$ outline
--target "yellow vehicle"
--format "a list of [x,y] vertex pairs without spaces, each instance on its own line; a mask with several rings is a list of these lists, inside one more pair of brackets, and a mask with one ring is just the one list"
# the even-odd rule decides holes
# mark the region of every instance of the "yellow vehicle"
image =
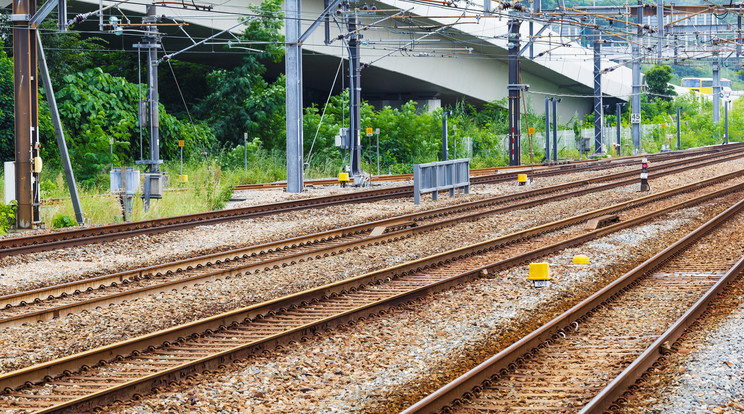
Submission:
[[[690,90],[703,94],[713,94],[713,78],[700,78],[690,77],[681,79],[681,86]],[[722,77],[720,81],[722,91],[725,96],[729,96],[732,90],[732,82]]]

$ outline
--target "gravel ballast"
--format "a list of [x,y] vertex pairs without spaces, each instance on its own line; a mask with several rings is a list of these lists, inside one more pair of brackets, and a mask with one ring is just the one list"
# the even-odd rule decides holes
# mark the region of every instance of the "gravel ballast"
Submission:
[[[186,384],[173,386],[170,390],[137,402],[112,407],[108,413],[168,412],[193,401],[192,412],[381,412],[396,412],[413,402],[424,393],[430,392],[546,321],[575,301],[589,294],[597,287],[620,275],[638,261],[651,255],[713,212],[700,207],[673,214],[669,219],[614,234],[547,258],[553,272],[554,282],[550,288],[534,289],[526,280],[526,269],[522,267],[497,273],[494,277],[434,295],[423,302],[383,317],[341,329],[309,343],[293,345],[267,356],[259,356],[221,373],[197,377],[193,386]],[[575,254],[589,254],[593,263],[585,267],[570,264]]]
[[[515,338],[526,327],[536,324],[535,309],[558,311],[563,298],[585,297],[598,284],[617,276],[617,272],[660,248],[683,231],[717,211],[715,207],[699,207],[675,214],[673,220],[618,233],[593,242],[580,251],[575,248],[550,259],[556,279],[552,288],[536,291],[524,283],[524,268],[500,273],[494,279],[438,294],[417,308],[395,312],[391,317],[362,323],[306,344],[291,346],[268,357],[258,357],[219,378],[210,376],[206,384],[146,400],[144,407],[127,406],[120,409],[126,412],[152,412],[193,408],[193,412],[245,412],[249,409],[294,412],[298,406],[308,412],[386,411],[400,409],[411,383],[431,388],[450,378],[453,368],[472,365],[479,354]],[[361,254],[343,255],[251,277],[209,284],[208,295],[194,289],[165,294],[28,327],[12,328],[0,333],[0,343],[13,344],[0,350],[4,370],[39,362],[183,322],[431,254],[614,203],[638,197],[636,185],[591,196],[581,197],[456,226],[451,229],[382,247],[362,250]],[[519,191],[517,185],[503,185],[478,187],[470,197],[443,198],[437,203],[427,202],[415,208],[409,200],[392,200],[356,206],[350,215],[348,206],[287,214],[127,240],[3,260],[2,274],[0,281],[8,292],[57,280],[67,280],[100,271],[150,263],[231,246],[276,239],[405,213],[488,195]],[[743,168],[739,161],[651,181],[654,193],[695,181],[707,173],[716,175]],[[594,262],[585,268],[569,264],[574,254],[590,252]],[[547,185],[553,179],[541,179],[535,185]],[[470,300],[470,289],[479,300]],[[22,344],[12,338],[25,338]]]
[[[199,287],[164,293],[79,314],[70,315],[46,322],[0,330],[0,341],[10,344],[0,351],[0,372],[5,372],[133,337],[328,283],[360,275],[364,273],[498,236],[638,196],[636,185],[560,201],[560,210],[551,203],[525,210],[519,210],[506,215],[488,216],[476,222],[465,223],[435,232],[381,246],[370,246],[358,252],[328,257],[281,269],[225,280],[215,281]],[[12,341],[14,337],[25,338],[23,342]],[[31,348],[23,344],[37,344]]]

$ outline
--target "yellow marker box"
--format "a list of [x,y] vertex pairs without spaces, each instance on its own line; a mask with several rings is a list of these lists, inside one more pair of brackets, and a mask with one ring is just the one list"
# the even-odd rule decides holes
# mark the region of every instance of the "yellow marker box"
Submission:
[[528,181],[527,174],[518,174],[517,178],[517,182],[520,183],[525,183]]
[[529,275],[528,280],[551,280],[549,265],[548,263],[529,263]]
[[339,173],[338,180],[338,181],[343,182],[348,182],[349,180],[349,174],[347,173]]
[[588,256],[584,255],[578,255],[573,258],[573,264],[580,264],[578,265],[590,264],[590,260]]

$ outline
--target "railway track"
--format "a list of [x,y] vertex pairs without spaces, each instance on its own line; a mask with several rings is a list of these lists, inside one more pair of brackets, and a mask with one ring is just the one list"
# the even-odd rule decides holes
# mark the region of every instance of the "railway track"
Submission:
[[[65,315],[134,299],[168,290],[178,289],[200,283],[250,274],[361,249],[367,246],[389,243],[465,222],[479,220],[488,215],[497,214],[637,183],[637,179],[631,178],[591,187],[572,190],[570,185],[561,185],[534,190],[516,195],[500,196],[348,227],[280,241],[120,272],[8,295],[0,296],[0,328],[53,319]],[[553,231],[603,214],[614,213],[712,186],[744,175],[744,170],[698,182],[574,217],[570,222],[560,221],[543,229],[543,232]],[[679,172],[679,168],[671,168],[664,172],[659,171],[652,178]]]
[[[643,156],[630,156],[617,159],[583,160],[574,160],[569,162],[542,164],[483,168],[470,170],[471,177],[517,172],[522,173],[526,171],[533,172],[546,170],[567,171],[586,168],[605,168],[613,166],[631,165]],[[243,184],[236,186],[234,190],[254,190],[286,188],[286,182],[273,182],[271,183]],[[372,176],[370,180],[372,183],[402,181],[413,180],[413,174],[400,174],[396,175],[386,175]],[[338,179],[334,178],[314,179],[305,180],[305,186],[317,186],[338,185]],[[679,152],[673,153],[663,153],[647,155],[657,162],[679,156]],[[696,150],[702,153],[710,151],[710,147]]]
[[[595,160],[573,160],[575,161],[552,164],[545,164],[530,166],[512,166],[494,167],[474,169],[469,170],[471,177],[517,171],[553,169],[560,168],[566,169],[573,168],[572,166],[589,163],[606,163],[609,161]],[[273,182],[269,183],[242,184],[235,187],[235,190],[250,190],[279,189],[286,188],[286,182]],[[397,174],[393,175],[386,175],[370,176],[370,183],[406,181],[413,179],[413,174]],[[305,186],[318,186],[339,185],[338,178],[325,178],[323,179],[306,179],[304,182]],[[350,176],[350,182],[353,183],[353,178]]]
[[[300,340],[341,324],[386,312],[391,308],[456,285],[610,233],[658,218],[671,211],[692,206],[744,190],[744,184],[738,184],[633,217],[611,226],[590,232],[582,231],[567,238],[540,235],[555,223],[508,235],[313,289],[218,315],[173,328],[0,375],[0,388],[6,391],[0,398],[0,408],[10,412],[28,410],[42,412],[78,412],[121,399],[132,398],[199,372],[215,369],[232,361],[293,340]],[[534,237],[527,246],[518,244],[528,237]]]
[[[458,413],[497,412],[568,412],[595,413],[617,408],[647,370],[677,348],[677,341],[689,326],[706,311],[708,305],[733,282],[740,279],[744,270],[744,258],[736,259],[744,249],[744,213],[743,199],[688,235],[565,312],[468,372],[407,409],[403,414],[442,412]],[[710,253],[721,249],[723,245],[739,254],[722,257]]]
[[[150,220],[123,223],[87,228],[80,228],[26,236],[0,239],[0,257],[56,249],[114,240],[148,234],[154,234],[229,221],[239,220],[312,208],[321,208],[336,205],[360,202],[370,202],[412,195],[412,185],[361,191],[345,194],[295,200],[277,203]],[[671,161],[661,165],[651,166],[651,172],[664,168],[687,165],[703,166],[734,159],[744,151],[744,145],[730,145],[722,148],[716,147],[689,153],[677,154],[686,158],[676,161]],[[490,175],[475,177],[471,180],[471,184],[486,184],[512,181],[517,177],[515,173]],[[574,181],[572,185],[581,185],[626,177],[638,176],[636,170],[584,180]],[[532,173],[532,177],[540,177],[577,172],[573,171],[548,170]],[[655,160],[668,159],[674,155],[658,154]],[[611,164],[600,168],[616,167]]]

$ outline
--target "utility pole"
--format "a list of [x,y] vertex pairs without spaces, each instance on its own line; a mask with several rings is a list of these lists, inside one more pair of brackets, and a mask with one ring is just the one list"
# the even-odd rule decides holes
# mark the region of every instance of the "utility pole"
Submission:
[[448,161],[448,133],[447,122],[448,112],[443,110],[442,127],[442,161]]
[[[148,110],[147,121],[149,133],[150,147],[149,159],[136,161],[136,164],[144,164],[146,169],[144,184],[144,209],[148,210],[151,198],[160,198],[162,194],[162,184],[159,167],[162,162],[159,157],[159,113],[158,104],[159,100],[158,87],[158,60],[157,53],[161,46],[160,41],[160,35],[157,25],[159,18],[156,14],[156,6],[148,5],[146,9],[146,14],[142,21],[145,28],[145,33],[140,43],[133,46],[146,50],[147,63],[147,106]],[[122,175],[122,180],[127,179]],[[153,184],[158,186],[154,189]]]
[[509,165],[521,165],[521,150],[520,146],[521,132],[520,101],[521,85],[519,85],[519,78],[520,66],[519,59],[520,41],[519,43],[521,21],[516,19],[511,19],[509,22],[509,30],[507,46],[508,50],[508,59],[509,99],[508,103],[509,121],[509,149]]
[[550,160],[550,98],[545,98],[545,160],[547,164]]
[[724,100],[725,124],[725,135],[724,144],[728,144],[729,142],[729,129],[728,108],[728,100]]
[[680,123],[681,117],[681,109],[679,106],[677,109],[676,119],[677,129],[677,149],[681,151],[681,121]]
[[[737,38],[740,39],[742,38],[742,17],[740,13],[738,16],[737,14]],[[739,61],[742,54],[742,45],[740,41],[736,41],[736,51],[737,61]]]
[[720,58],[716,56],[712,66],[712,72],[713,94],[712,98],[713,110],[713,123],[717,125],[720,121],[720,108],[721,94],[720,75],[720,71],[721,63]]
[[663,56],[663,51],[664,25],[664,7],[663,0],[657,0],[657,22],[658,28],[657,26],[658,46],[658,52],[659,64]]
[[287,193],[299,193],[303,191],[304,185],[302,110],[302,61],[300,37],[301,29],[301,0],[285,0],[285,69],[286,79],[285,83],[286,95],[286,134],[287,180]]
[[[348,38],[349,60],[350,113],[349,133],[350,135],[350,164],[351,174],[355,179],[355,183],[361,183],[360,177],[363,172],[361,166],[361,157],[362,155],[360,134],[361,130],[361,113],[360,115],[361,101],[360,67],[359,46],[362,35],[357,30],[357,14],[356,13],[347,13],[347,26],[349,34]],[[344,2],[344,10],[348,10],[349,2]]]
[[39,180],[40,164],[37,169],[35,160],[39,157],[38,106],[37,95],[38,85],[36,29],[29,26],[29,17],[36,13],[36,2],[32,0],[17,0],[13,2],[11,19],[13,29],[14,91],[15,173],[15,180],[17,207],[17,229],[30,229],[38,227],[40,223],[40,184]]
[[553,160],[557,162],[558,151],[557,138],[557,104],[562,99],[558,98],[551,98],[552,102],[553,116],[553,126],[552,130],[553,136],[553,150],[552,154],[553,156]]
[[632,75],[633,80],[632,87],[632,102],[631,115],[632,131],[633,151],[635,152],[641,149],[641,132],[640,128],[641,124],[641,79],[640,56],[640,44],[642,40],[643,22],[643,9],[641,0],[638,0],[638,7],[636,8],[637,16],[637,38],[632,47],[632,56],[633,60]]
[[621,156],[621,108],[622,104],[618,102],[617,104],[616,102],[616,130],[617,134],[616,138],[617,150],[617,156]]
[[602,97],[601,74],[601,33],[598,29],[594,29],[593,33],[594,35],[593,49],[594,53],[594,65],[593,69],[594,81],[594,95],[593,99],[594,119],[594,131],[595,139],[594,145],[595,149],[593,153],[597,154],[601,153],[601,148],[603,140],[602,115]]
[[158,29],[156,25],[158,18],[155,14],[156,10],[156,6],[148,5],[146,15],[143,21],[147,24],[143,41],[147,48],[147,62],[148,92],[147,96],[149,111],[149,119],[150,153],[149,172],[155,174],[159,173],[159,165],[161,162],[159,158],[159,111],[158,104],[159,100],[158,87],[157,52],[160,47]]

